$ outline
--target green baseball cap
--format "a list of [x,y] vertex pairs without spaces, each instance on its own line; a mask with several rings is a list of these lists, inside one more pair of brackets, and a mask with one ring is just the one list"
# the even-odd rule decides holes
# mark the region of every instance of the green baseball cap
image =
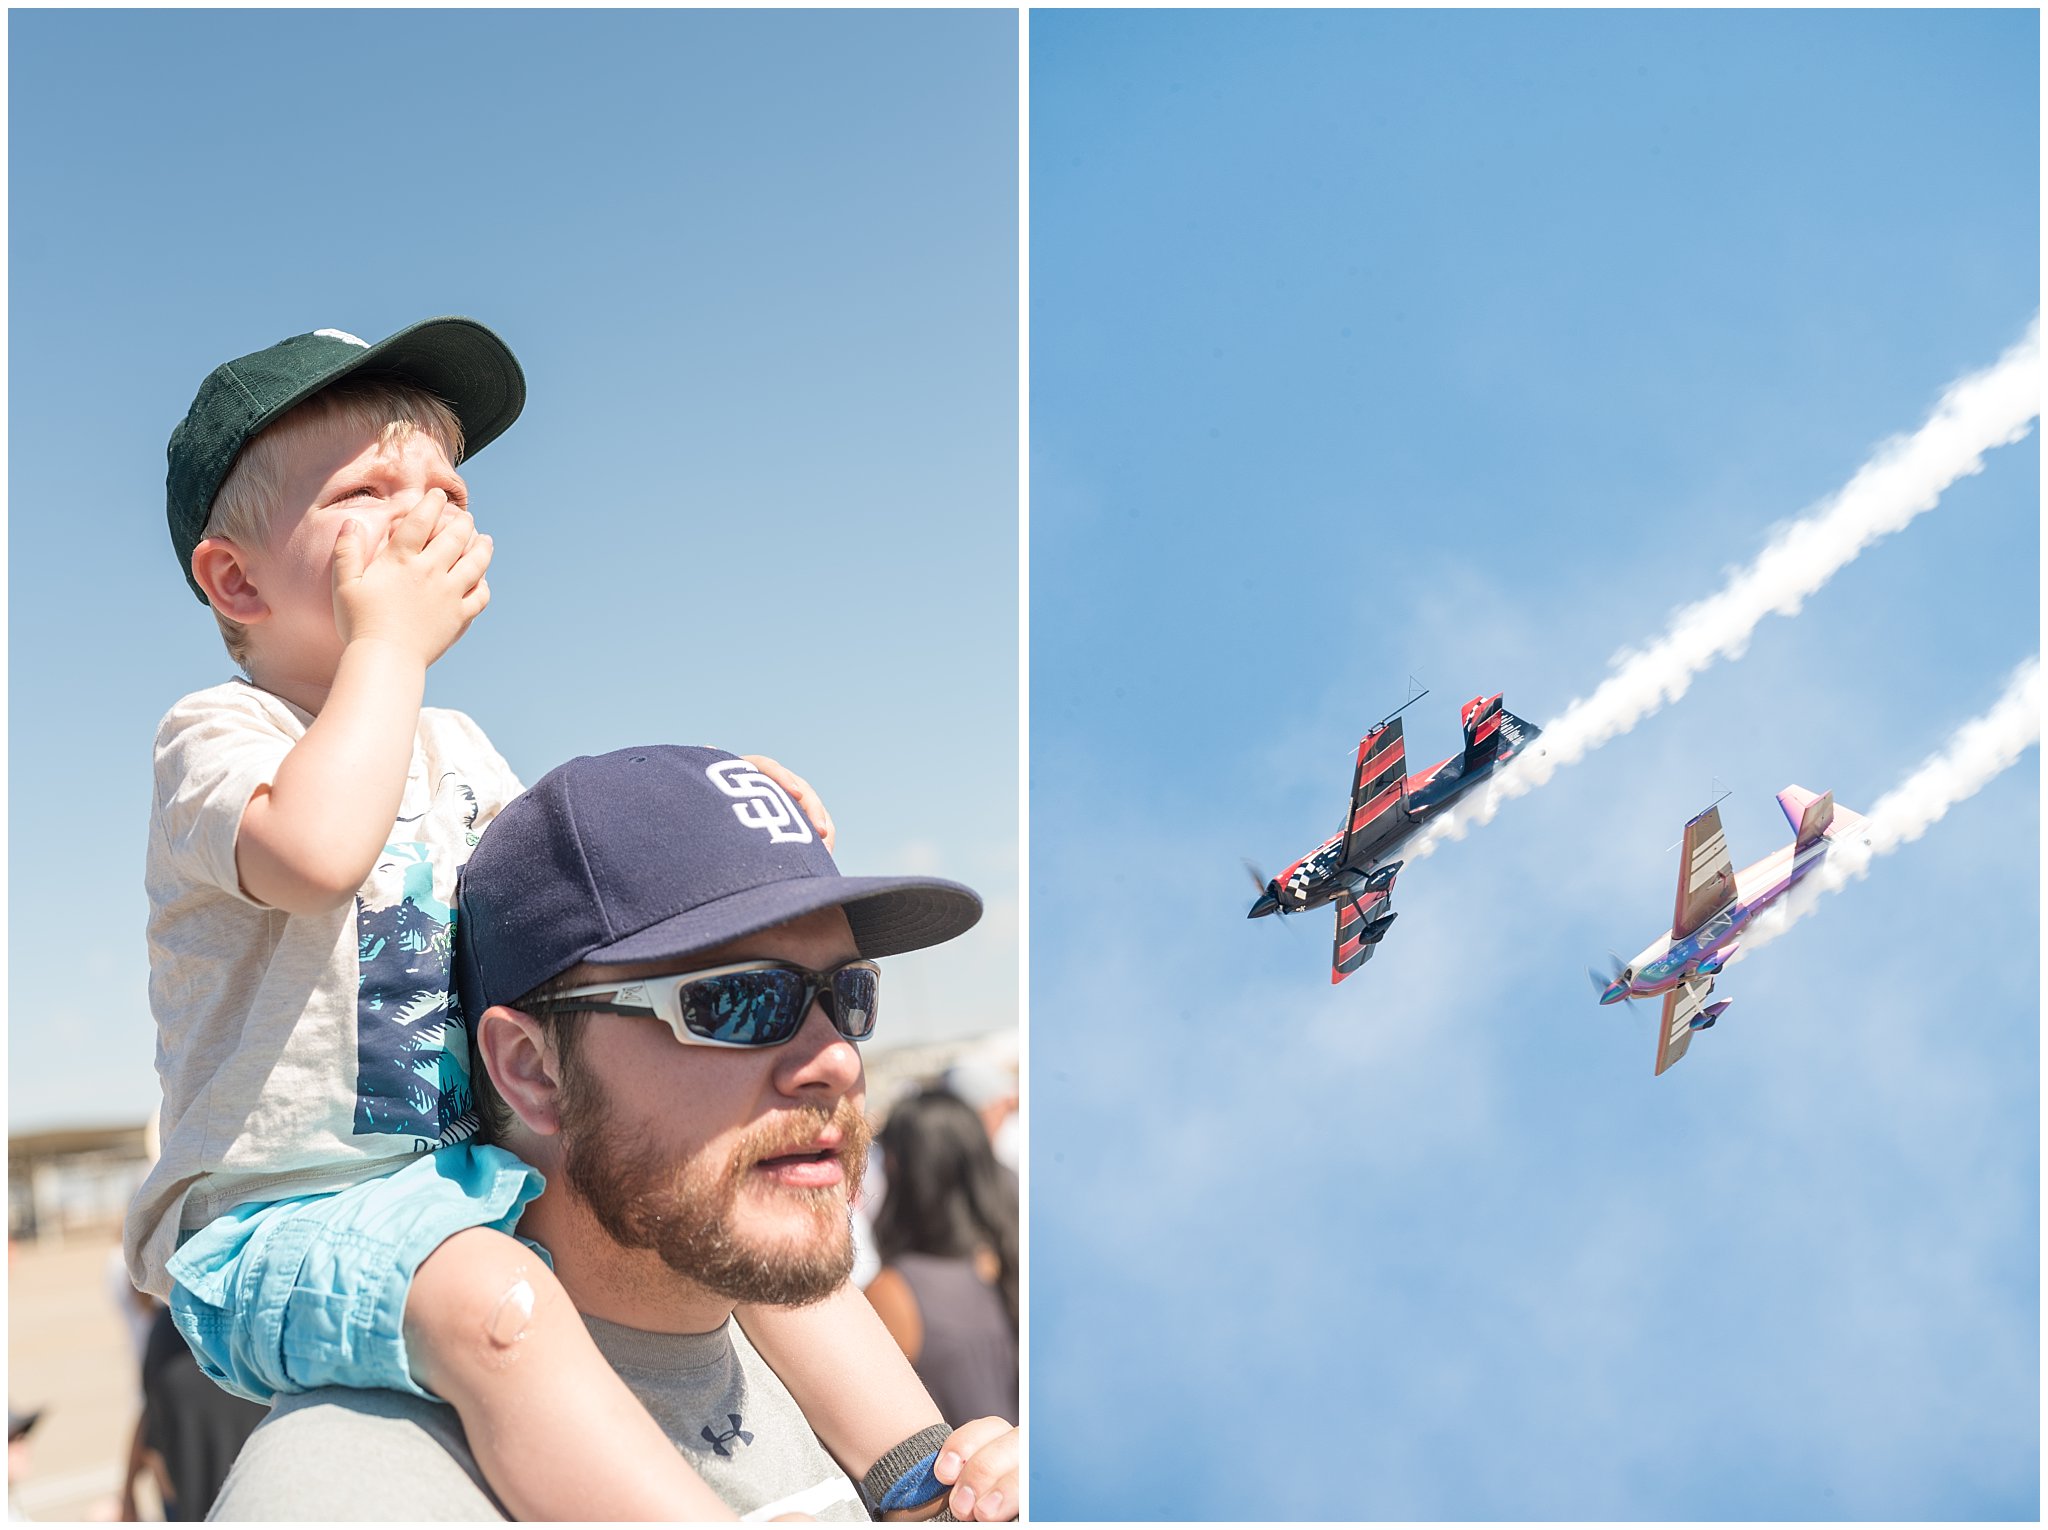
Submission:
[[186,580],[203,604],[207,598],[191,574],[191,556],[202,537],[214,499],[244,444],[291,408],[344,377],[363,372],[397,376],[438,396],[452,408],[463,428],[465,461],[512,425],[526,400],[523,372],[505,342],[483,325],[465,317],[439,317],[418,322],[373,345],[336,328],[291,337],[216,368],[203,382],[187,414],[172,433],[168,444],[167,503],[172,542]]

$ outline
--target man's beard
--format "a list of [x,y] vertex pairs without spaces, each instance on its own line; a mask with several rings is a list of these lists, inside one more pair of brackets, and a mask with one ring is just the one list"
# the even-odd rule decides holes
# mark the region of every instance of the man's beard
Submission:
[[[821,1300],[845,1284],[855,1259],[849,1214],[866,1165],[870,1131],[858,1107],[842,1096],[835,1110],[795,1107],[746,1131],[724,1165],[675,1161],[644,1136],[613,1128],[609,1106],[584,1076],[565,1080],[560,1102],[564,1177],[604,1229],[623,1248],[653,1250],[672,1271],[723,1297],[748,1304],[800,1305]],[[842,1186],[814,1188],[774,1186],[769,1193],[805,1206],[813,1231],[795,1241],[744,1242],[736,1226],[740,1198],[756,1163],[804,1148],[827,1126],[836,1126],[843,1138],[837,1155],[844,1177]]]

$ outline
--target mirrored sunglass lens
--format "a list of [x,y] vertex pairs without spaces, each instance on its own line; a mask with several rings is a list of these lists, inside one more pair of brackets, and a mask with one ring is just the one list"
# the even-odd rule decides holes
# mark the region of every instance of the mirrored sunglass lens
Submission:
[[800,975],[788,971],[766,970],[723,975],[686,984],[680,992],[680,1007],[689,1031],[706,1039],[742,1045],[774,1045],[788,1040],[800,1026],[806,983]]
[[877,972],[863,968],[840,969],[834,976],[832,986],[835,1024],[843,1035],[854,1040],[864,1039],[872,1032],[877,1016],[879,977]]

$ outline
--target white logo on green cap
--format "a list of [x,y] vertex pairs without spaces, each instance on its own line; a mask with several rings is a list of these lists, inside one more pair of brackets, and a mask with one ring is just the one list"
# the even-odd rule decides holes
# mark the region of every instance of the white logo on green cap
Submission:
[[336,339],[366,349],[370,347],[367,342],[348,332],[331,328],[322,328],[313,332],[314,335]]

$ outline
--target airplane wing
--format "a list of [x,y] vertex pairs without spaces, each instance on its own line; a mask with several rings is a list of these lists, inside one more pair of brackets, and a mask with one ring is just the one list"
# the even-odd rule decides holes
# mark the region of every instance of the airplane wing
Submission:
[[1378,941],[1363,941],[1361,937],[1367,923],[1383,914],[1390,895],[1385,890],[1365,895],[1358,899],[1340,899],[1336,905],[1336,929],[1331,982],[1338,983],[1369,961],[1377,949]]
[[1667,992],[1663,1008],[1655,1073],[1660,1075],[1676,1063],[1687,1051],[1692,1033],[1692,1021],[1700,1012],[1713,988],[1712,978],[1694,978]]
[[1686,939],[1736,895],[1735,877],[1717,807],[1706,810],[1685,825],[1672,930],[1673,941]]
[[1361,741],[1356,759],[1350,811],[1346,823],[1341,865],[1357,865],[1404,820],[1402,790],[1405,777],[1405,749],[1400,718],[1396,717],[1367,734]]

